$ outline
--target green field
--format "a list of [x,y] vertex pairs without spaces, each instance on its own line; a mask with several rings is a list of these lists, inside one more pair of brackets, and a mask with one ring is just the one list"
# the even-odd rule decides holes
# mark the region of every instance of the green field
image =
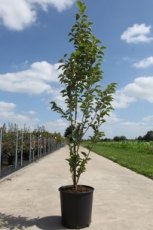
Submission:
[[[136,172],[144,175],[152,179],[153,179],[153,142],[144,142],[128,141],[116,142],[110,141],[112,142],[101,142],[97,143],[95,147],[94,146],[93,151],[100,155],[105,157],[115,162]],[[88,147],[88,142],[84,142],[84,147]]]

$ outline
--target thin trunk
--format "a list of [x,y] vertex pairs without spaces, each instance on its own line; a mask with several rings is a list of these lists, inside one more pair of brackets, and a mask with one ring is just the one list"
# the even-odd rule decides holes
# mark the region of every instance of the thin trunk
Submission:
[[[75,190],[77,190],[77,168],[76,163],[78,162],[75,162],[75,165],[73,169],[74,171],[74,176],[73,181]],[[75,151],[74,153],[76,156],[76,146],[74,143],[74,147]]]

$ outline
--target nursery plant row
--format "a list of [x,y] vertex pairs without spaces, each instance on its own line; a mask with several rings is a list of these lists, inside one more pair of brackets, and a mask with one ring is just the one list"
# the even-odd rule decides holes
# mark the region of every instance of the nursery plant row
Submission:
[[18,129],[16,125],[12,125],[10,129],[10,126],[9,128],[4,126],[0,128],[0,176],[2,177],[32,162],[53,151],[62,146],[63,146],[63,142],[64,140],[60,134],[61,133],[53,133],[46,131],[44,127],[40,127],[32,131],[31,130],[26,128],[22,129]]

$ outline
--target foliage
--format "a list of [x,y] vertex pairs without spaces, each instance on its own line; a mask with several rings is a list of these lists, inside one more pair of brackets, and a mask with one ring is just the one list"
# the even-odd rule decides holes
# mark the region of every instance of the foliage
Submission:
[[[67,160],[69,163],[71,173],[74,187],[77,189],[77,185],[81,174],[86,170],[86,165],[89,160],[89,154],[93,146],[104,134],[99,128],[105,122],[105,118],[109,113],[112,108],[111,103],[112,99],[112,94],[114,93],[116,85],[115,83],[110,84],[105,89],[100,86],[103,75],[101,68],[101,64],[103,60],[105,46],[101,46],[101,42],[93,35],[91,27],[92,23],[88,20],[88,16],[85,14],[86,6],[82,1],[77,1],[79,11],[76,15],[76,21],[69,34],[69,42],[73,42],[74,50],[69,56],[66,53],[61,61],[60,59],[61,64],[59,68],[62,70],[62,74],[59,75],[59,79],[62,85],[64,85],[63,89],[61,92],[62,96],[65,100],[66,110],[57,105],[53,100],[51,109],[57,112],[69,122],[70,127],[75,127],[69,134],[69,144],[70,156]],[[90,137],[91,144],[88,153],[78,151],[83,137],[90,128],[93,134]]]

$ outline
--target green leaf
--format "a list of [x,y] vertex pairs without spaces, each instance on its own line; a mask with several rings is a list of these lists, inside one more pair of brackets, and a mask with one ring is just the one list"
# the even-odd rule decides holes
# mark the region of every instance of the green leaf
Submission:
[[85,152],[81,151],[81,154],[85,156],[86,158],[87,154]]
[[79,14],[76,14],[76,20],[79,20],[80,16]]
[[81,14],[83,14],[84,13],[86,9],[86,5],[82,2],[81,1],[77,1],[77,5]]

